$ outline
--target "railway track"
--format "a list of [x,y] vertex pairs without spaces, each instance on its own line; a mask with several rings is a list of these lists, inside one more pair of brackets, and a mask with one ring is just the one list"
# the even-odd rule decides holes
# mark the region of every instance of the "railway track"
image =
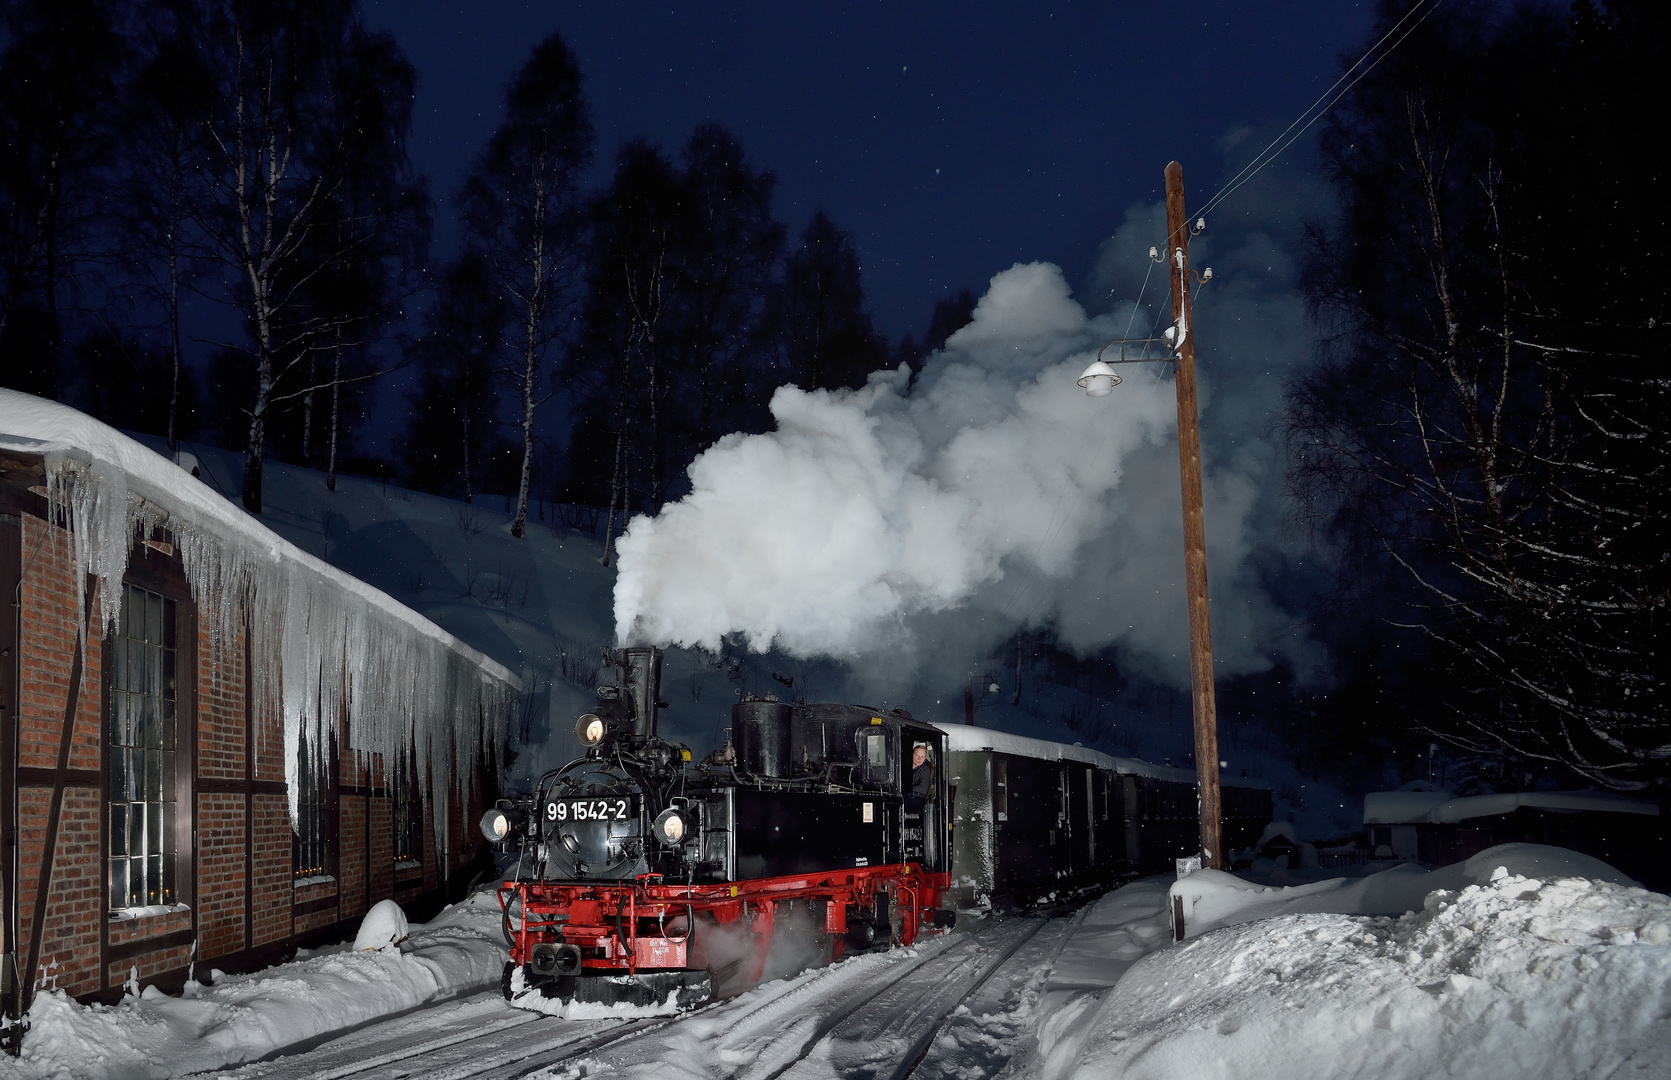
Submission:
[[659,1038],[653,1033],[624,1039],[604,1052],[590,1055],[581,1069],[575,1053],[551,1062],[542,1075],[564,1080],[608,1068],[640,1076],[632,1067],[673,1060],[702,1044],[703,1059],[694,1073],[734,1080],[795,1080],[836,1075],[874,1080],[902,1080],[940,1075],[933,1051],[936,1038],[965,1002],[970,1002],[1011,959],[1050,930],[1033,964],[1047,964],[1079,920],[1065,920],[1066,907],[1032,918],[1005,920],[980,930],[923,943],[907,953],[871,954],[699,1011]]
[[629,1066],[687,1055],[693,1040],[712,1050],[711,1074],[731,1080],[787,1080],[833,1073],[871,1080],[897,1080],[938,1075],[930,1050],[960,1006],[978,994],[1009,960],[1051,927],[1038,961],[1045,962],[1073,928],[1061,909],[1045,915],[1000,921],[989,927],[923,942],[911,950],[865,955],[680,1016],[629,1020],[556,1021],[540,1014],[507,1008],[497,993],[483,994],[349,1035],[306,1054],[247,1065],[233,1074],[240,1080],[511,1080],[535,1075],[565,1077],[592,1071],[591,1065]]
[[764,1080],[793,1077],[798,1067],[817,1053],[820,1059],[816,1073],[826,1076],[830,1071],[857,1080],[905,1080],[921,1064],[950,1015],[1049,923],[1045,918],[1035,918],[999,924],[986,933],[962,938],[963,948],[950,948],[825,1020],[816,1037],[804,1045],[794,1060],[770,1073]]
[[491,1080],[522,1076],[547,1066],[552,1061],[586,1055],[672,1022],[674,1017],[616,1021],[553,1021],[541,1014],[510,1009],[496,991],[464,1000],[444,1010],[441,1015],[411,1016],[351,1034],[311,1052],[247,1065],[235,1071],[215,1070],[218,1076],[235,1076],[242,1080]]

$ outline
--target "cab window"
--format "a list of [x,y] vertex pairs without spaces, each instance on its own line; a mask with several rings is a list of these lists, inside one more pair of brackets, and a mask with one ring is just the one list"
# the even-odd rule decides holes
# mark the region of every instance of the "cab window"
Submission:
[[879,726],[859,730],[857,735],[859,760],[862,764],[864,776],[869,783],[893,787],[896,781],[892,769],[893,757],[890,751],[890,742],[888,730]]

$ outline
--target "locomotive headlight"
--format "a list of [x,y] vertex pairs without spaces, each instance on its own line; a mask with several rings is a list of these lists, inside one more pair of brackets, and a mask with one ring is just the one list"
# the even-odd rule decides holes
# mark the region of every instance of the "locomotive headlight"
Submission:
[[492,843],[498,843],[504,840],[510,835],[512,824],[508,816],[502,811],[496,808],[487,810],[483,815],[479,824],[480,829],[485,838]]
[[607,725],[601,717],[591,713],[586,713],[579,718],[576,728],[576,735],[582,743],[588,746],[596,746],[602,742],[607,731]]
[[666,846],[677,846],[684,841],[689,831],[689,826],[686,816],[677,809],[669,808],[661,813],[652,824],[652,833]]

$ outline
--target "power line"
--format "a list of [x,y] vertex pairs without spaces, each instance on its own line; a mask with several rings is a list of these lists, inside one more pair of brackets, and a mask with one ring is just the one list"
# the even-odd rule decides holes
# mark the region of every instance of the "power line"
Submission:
[[[1202,206],[1196,213],[1203,216],[1273,161],[1331,108],[1418,28],[1446,0],[1418,0],[1398,21],[1282,132],[1244,168]],[[1424,6],[1426,10],[1391,46],[1376,56],[1375,52]],[[1353,78],[1352,73],[1367,62],[1371,62]]]

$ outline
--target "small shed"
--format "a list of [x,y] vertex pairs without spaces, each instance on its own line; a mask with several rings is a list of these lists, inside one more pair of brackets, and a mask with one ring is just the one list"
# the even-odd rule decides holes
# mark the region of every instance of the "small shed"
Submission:
[[1364,820],[1372,850],[1379,857],[1412,859],[1438,866],[1463,861],[1490,847],[1509,842],[1528,842],[1562,847],[1591,855],[1652,886],[1664,888],[1665,819],[1659,803],[1617,793],[1593,791],[1541,791],[1456,797],[1446,791],[1373,792],[1365,796]]
[[288,542],[159,454],[73,409],[24,394],[0,389],[0,746],[0,989],[8,1017],[18,1018],[43,986],[90,999],[116,997],[131,976],[172,989],[214,967],[236,972],[270,964],[304,944],[342,931],[379,899],[438,904],[481,845],[474,825],[492,752],[521,687],[514,674],[412,610]]

